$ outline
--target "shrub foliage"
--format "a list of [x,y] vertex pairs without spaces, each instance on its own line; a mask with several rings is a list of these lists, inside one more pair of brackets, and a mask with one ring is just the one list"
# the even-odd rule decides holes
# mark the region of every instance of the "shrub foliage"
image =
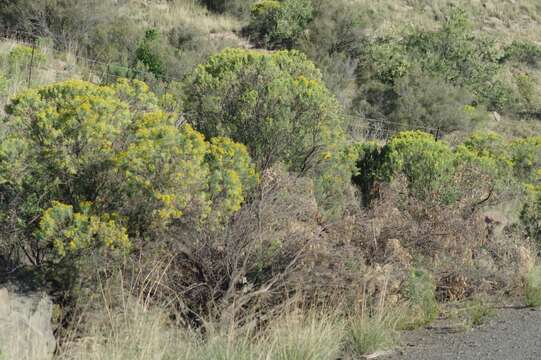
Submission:
[[[185,91],[186,97],[185,108],[187,116],[197,129],[208,137],[225,136],[247,145],[251,156],[259,169],[268,168],[277,162],[282,162],[292,171],[305,175],[313,175],[318,178],[319,194],[321,200],[340,186],[345,187],[349,182],[351,157],[345,146],[345,123],[336,100],[322,83],[320,72],[304,55],[296,51],[280,51],[270,54],[265,52],[235,49],[229,49],[213,57],[205,64],[198,66],[186,82]],[[337,180],[332,186],[328,183],[331,176]]]
[[10,241],[14,256],[19,252],[36,265],[48,262],[67,253],[102,247],[128,249],[133,236],[144,237],[179,221],[196,225],[207,224],[215,226],[240,208],[247,190],[255,185],[255,172],[245,147],[225,138],[217,138],[207,142],[202,135],[188,125],[176,126],[176,115],[160,111],[158,100],[143,83],[122,81],[112,86],[98,86],[80,81],[69,81],[25,92],[14,98],[7,108],[8,115],[0,126],[0,186],[3,195],[0,199],[0,223],[3,230],[14,234]]

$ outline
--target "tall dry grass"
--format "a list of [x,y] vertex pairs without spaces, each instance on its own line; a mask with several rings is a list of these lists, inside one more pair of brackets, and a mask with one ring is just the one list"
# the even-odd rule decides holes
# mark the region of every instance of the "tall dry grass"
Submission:
[[206,33],[228,32],[240,30],[241,25],[240,21],[232,16],[213,13],[204,8],[199,1],[189,0],[181,0],[167,1],[163,0],[153,1],[129,0],[121,3],[112,0],[111,6],[115,6],[115,12],[120,16],[126,16],[147,26],[159,28],[163,30],[168,30],[180,24],[197,29]]
[[383,292],[374,309],[364,303],[357,314],[356,310],[348,311],[341,307],[322,306],[306,308],[301,300],[292,300],[284,303],[280,311],[265,321],[255,321],[243,323],[222,322],[211,318],[202,319],[202,326],[195,328],[180,321],[181,315],[174,312],[167,302],[157,303],[150,296],[160,285],[168,264],[162,262],[153,267],[148,273],[141,270],[134,274],[121,273],[111,279],[102,281],[97,295],[82,305],[78,319],[64,337],[58,356],[58,360],[101,360],[140,359],[163,360],[167,359],[190,360],[335,360],[347,355],[355,356],[374,351],[386,349],[394,345],[396,334],[392,328],[394,322],[388,314]]

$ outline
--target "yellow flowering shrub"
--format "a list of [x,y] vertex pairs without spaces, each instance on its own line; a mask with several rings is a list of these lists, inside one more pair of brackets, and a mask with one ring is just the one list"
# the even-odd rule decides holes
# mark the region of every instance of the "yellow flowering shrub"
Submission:
[[63,257],[70,253],[74,253],[80,250],[92,248],[98,246],[102,246],[109,249],[129,249],[131,245],[125,228],[117,223],[114,219],[107,215],[95,216],[89,214],[90,204],[83,205],[80,213],[74,212],[73,207],[59,202],[53,201],[52,206],[43,213],[39,225],[38,229],[35,234],[39,241],[47,245],[52,244],[58,256]]
[[37,264],[49,260],[33,254],[44,253],[44,249],[55,249],[55,257],[63,257],[70,252],[76,254],[85,249],[129,249],[133,236],[144,237],[151,232],[175,225],[177,221],[201,226],[207,223],[217,226],[240,208],[248,190],[254,186],[257,177],[246,148],[226,138],[216,138],[209,142],[189,125],[176,126],[178,115],[160,110],[158,99],[143,82],[122,80],[111,86],[100,86],[82,81],[68,81],[24,92],[15,97],[7,107],[7,117],[0,122],[0,227],[17,234],[9,245]]
[[213,210],[212,218],[214,222],[226,216],[239,210],[244,198],[244,193],[254,187],[257,179],[255,169],[250,163],[250,158],[246,146],[235,142],[228,138],[221,137],[211,139],[207,155],[207,161],[210,173],[209,178],[209,192]]

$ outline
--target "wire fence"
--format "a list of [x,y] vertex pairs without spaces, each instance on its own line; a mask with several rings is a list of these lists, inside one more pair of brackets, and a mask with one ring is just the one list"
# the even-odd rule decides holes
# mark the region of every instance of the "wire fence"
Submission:
[[[120,78],[129,78],[142,80],[149,84],[153,90],[160,95],[167,94],[170,86],[171,82],[181,82],[181,78],[169,76],[157,76],[149,71],[138,67],[132,67],[112,62],[109,63],[81,56],[73,52],[58,50],[66,47],[50,37],[46,37],[27,32],[0,28],[0,40],[15,42],[32,48],[30,60],[26,70],[26,86],[31,88],[36,72],[41,71],[49,71],[54,72],[57,79],[64,80],[76,77],[97,84],[109,84]],[[419,125],[415,125],[392,121],[385,119],[370,119],[360,114],[358,115],[347,115],[350,121],[350,131],[355,139],[363,138],[369,140],[377,140],[385,142],[399,132],[410,130],[419,130],[433,135],[436,141],[442,138],[444,134],[441,129]],[[36,52],[44,49],[58,60],[67,57],[76,62],[79,67],[77,73],[72,69],[59,66],[52,66],[46,63],[36,61]]]
[[429,127],[419,124],[416,125],[402,122],[392,121],[384,119],[376,119],[368,118],[362,115],[348,115],[350,127],[349,132],[352,134],[354,139],[362,138],[372,140],[376,140],[387,141],[399,132],[406,131],[422,131],[433,135],[436,142],[437,141],[443,138],[445,134],[440,128]]
[[39,70],[53,70],[59,74],[69,74],[70,70],[57,67],[53,68],[46,64],[35,62],[35,56],[37,51],[45,50],[54,57],[59,59],[68,58],[78,64],[83,73],[84,80],[100,84],[105,84],[113,82],[119,78],[127,78],[143,80],[151,85],[155,89],[166,92],[170,83],[183,81],[180,77],[176,77],[167,75],[157,75],[142,67],[130,66],[116,62],[106,62],[81,56],[53,38],[39,35],[28,32],[0,28],[0,40],[16,42],[18,44],[25,45],[32,49],[31,58],[26,70],[27,72],[27,87],[32,86],[33,75]]

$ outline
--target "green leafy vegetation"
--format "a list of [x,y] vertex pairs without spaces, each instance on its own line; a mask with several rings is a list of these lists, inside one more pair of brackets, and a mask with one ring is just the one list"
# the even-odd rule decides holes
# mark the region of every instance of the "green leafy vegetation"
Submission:
[[530,0],[470,2],[466,1],[346,0],[265,0],[75,1],[17,0],[0,4],[0,16],[8,31],[0,44],[0,282],[45,292],[55,304],[54,326],[59,346],[55,359],[350,359],[396,346],[399,330],[427,326],[451,304],[463,304],[456,314],[466,327],[479,326],[492,312],[480,294],[492,298],[523,293],[526,305],[539,306],[538,256],[541,243],[541,79],[538,10]]
[[435,284],[431,274],[425,270],[421,269],[413,269],[409,276],[405,289],[405,294],[409,310],[405,316],[400,321],[399,328],[414,328],[425,325],[433,321],[438,314],[439,310],[435,295]]
[[[321,81],[321,75],[314,65],[302,54],[296,51],[281,51],[271,54],[250,50],[230,49],[212,57],[207,63],[199,66],[188,79],[185,90],[185,111],[197,129],[208,137],[225,136],[248,145],[249,152],[258,168],[263,170],[278,162],[284,163],[289,170],[303,175],[310,174],[316,177],[317,194],[320,200],[328,202],[327,197],[333,197],[332,191],[339,192],[348,185],[352,160],[347,152],[345,137],[345,122],[337,102]],[[339,200],[335,199],[331,206],[337,205]]]
[[541,271],[539,267],[535,267],[529,271],[526,277],[525,294],[524,293],[525,299],[525,305],[533,307],[537,307],[541,306]]
[[313,14],[312,2],[308,0],[262,0],[253,5],[251,11],[251,20],[249,25],[246,30],[250,37],[260,46],[271,48],[284,48],[288,49],[292,48],[306,27],[308,23],[312,20]]
[[133,236],[146,236],[181,218],[195,224],[220,225],[221,220],[239,209],[249,188],[255,185],[256,175],[245,147],[224,138],[212,139],[210,143],[188,125],[177,127],[173,116],[160,110],[157,99],[143,83],[122,81],[112,87],[95,85],[79,81],[69,81],[25,92],[14,98],[7,108],[8,115],[2,124],[0,154],[2,201],[2,214],[12,214],[0,218],[3,229],[17,229],[17,234],[7,242],[13,262],[28,261],[37,266],[51,263],[52,267],[74,260],[68,253],[80,256],[87,250],[100,248],[129,249]]

